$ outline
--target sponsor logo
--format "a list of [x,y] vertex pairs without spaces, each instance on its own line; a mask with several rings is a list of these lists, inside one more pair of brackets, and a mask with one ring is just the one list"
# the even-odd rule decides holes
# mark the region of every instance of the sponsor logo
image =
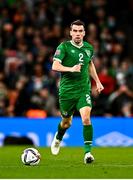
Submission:
[[121,133],[116,131],[106,134],[105,135],[100,137],[95,140],[96,145],[101,146],[129,146],[133,145],[133,138],[132,138]]
[[75,50],[72,49],[71,52],[74,53],[75,53]]

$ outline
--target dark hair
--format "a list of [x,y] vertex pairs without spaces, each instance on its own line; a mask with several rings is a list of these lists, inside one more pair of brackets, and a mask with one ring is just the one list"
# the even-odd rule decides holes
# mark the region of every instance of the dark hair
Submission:
[[84,22],[80,20],[75,20],[77,21],[73,21],[70,26],[71,29],[73,25],[82,25],[85,29],[85,25]]

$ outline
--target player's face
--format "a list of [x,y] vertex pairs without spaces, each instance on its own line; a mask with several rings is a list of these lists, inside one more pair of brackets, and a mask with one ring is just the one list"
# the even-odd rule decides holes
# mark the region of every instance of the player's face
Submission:
[[83,40],[84,35],[85,37],[85,33],[84,26],[82,25],[73,25],[71,28],[70,34],[72,38],[72,42],[73,40],[76,44],[80,44]]

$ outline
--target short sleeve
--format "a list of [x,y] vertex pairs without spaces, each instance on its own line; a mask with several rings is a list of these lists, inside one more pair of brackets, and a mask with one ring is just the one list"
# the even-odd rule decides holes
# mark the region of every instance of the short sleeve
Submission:
[[57,48],[53,57],[53,60],[58,60],[56,61],[62,62],[62,61],[65,56],[65,48],[63,43],[61,43]]
[[94,48],[92,48],[91,53],[90,59],[93,60],[94,56]]

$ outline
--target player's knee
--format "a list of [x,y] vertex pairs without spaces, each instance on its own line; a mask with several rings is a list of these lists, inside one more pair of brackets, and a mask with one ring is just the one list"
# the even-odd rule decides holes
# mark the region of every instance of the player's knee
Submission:
[[70,127],[71,125],[71,123],[69,122],[63,122],[62,125],[63,128],[66,129]]
[[83,125],[90,125],[91,124],[90,117],[86,116],[85,115],[82,119]]
[[64,128],[68,128],[72,125],[70,124],[72,123],[68,122],[64,124]]
[[62,127],[65,128],[69,128],[71,126],[72,122],[72,118],[71,117],[69,118],[63,118],[62,122],[61,123]]

